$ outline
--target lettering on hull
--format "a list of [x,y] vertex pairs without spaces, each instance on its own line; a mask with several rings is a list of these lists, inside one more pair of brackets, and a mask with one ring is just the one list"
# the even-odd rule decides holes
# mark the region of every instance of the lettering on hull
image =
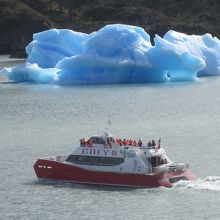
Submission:
[[92,155],[97,156],[101,155],[106,156],[111,156],[115,157],[118,156],[118,152],[117,150],[107,149],[109,150],[105,149],[101,150],[100,149],[90,148],[82,148],[82,155]]

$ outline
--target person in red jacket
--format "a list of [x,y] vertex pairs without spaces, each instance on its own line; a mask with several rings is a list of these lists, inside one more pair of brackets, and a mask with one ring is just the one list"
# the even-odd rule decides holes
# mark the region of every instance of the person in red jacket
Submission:
[[92,145],[93,143],[91,139],[88,141],[87,140],[88,146],[89,147],[94,147]]
[[118,142],[121,147],[123,143],[121,139],[119,139]]
[[123,140],[123,145],[126,146],[128,144],[126,139]]
[[133,145],[133,141],[130,139],[128,142],[131,147]]

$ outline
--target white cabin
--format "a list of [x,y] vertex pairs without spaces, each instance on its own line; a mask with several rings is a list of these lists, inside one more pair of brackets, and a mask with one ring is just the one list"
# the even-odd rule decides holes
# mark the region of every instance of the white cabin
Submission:
[[166,155],[165,150],[158,145],[150,147],[145,145],[139,146],[121,145],[115,140],[113,136],[106,132],[101,135],[94,135],[88,140],[86,144],[81,144],[75,149],[73,153],[67,156],[65,163],[83,168],[89,170],[104,172],[132,173],[139,174],[153,174],[163,172],[170,172],[178,169],[182,170],[186,168],[186,164],[181,164],[175,165]]

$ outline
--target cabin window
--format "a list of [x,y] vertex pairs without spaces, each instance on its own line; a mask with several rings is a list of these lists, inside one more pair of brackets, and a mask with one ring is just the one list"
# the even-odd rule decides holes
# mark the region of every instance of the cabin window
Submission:
[[148,159],[148,160],[152,167],[156,167],[164,164],[167,164],[167,162],[166,158],[163,158],[159,156],[160,157],[156,156],[154,157],[152,157]]
[[163,161],[161,157],[155,156],[156,157],[152,157],[148,159],[148,160],[152,167],[156,167],[163,164],[162,161]]
[[115,141],[113,137],[108,137],[107,140],[109,142],[113,142],[114,144]]
[[71,155],[65,160],[68,162],[70,162],[78,164],[90,165],[107,166],[113,166],[118,165],[124,162],[124,158],[110,157],[105,157],[93,156],[75,155]]
[[103,138],[97,137],[92,137],[88,140],[90,141],[91,140],[93,144],[105,144],[106,143],[105,140],[101,139]]

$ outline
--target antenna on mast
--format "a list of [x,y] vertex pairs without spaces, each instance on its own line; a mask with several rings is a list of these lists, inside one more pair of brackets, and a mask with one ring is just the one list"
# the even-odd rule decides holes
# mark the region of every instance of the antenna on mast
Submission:
[[109,133],[111,127],[111,123],[112,125],[111,120],[111,119],[113,115],[112,113],[110,116],[109,114],[107,121],[107,125],[106,129]]
[[106,130],[109,131],[110,131],[111,125],[111,120],[109,118],[107,121],[107,125]]

